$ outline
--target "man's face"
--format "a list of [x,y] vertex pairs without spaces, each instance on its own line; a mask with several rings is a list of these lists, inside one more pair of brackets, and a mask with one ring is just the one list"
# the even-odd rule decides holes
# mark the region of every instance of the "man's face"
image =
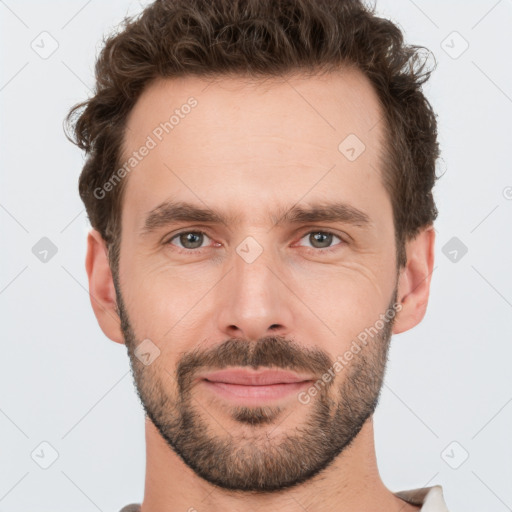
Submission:
[[[377,97],[362,74],[347,71],[325,76],[247,85],[240,79],[224,79],[209,84],[197,78],[161,80],[147,88],[129,117],[125,141],[125,158],[145,145],[149,150],[128,175],[123,203],[119,274],[115,278],[119,310],[137,389],[146,412],[164,439],[200,477],[228,489],[271,491],[300,483],[325,468],[353,440],[375,409],[381,387],[394,316],[386,315],[396,303],[397,282],[392,205],[380,178],[383,123]],[[222,219],[209,216],[187,217],[197,209],[207,209]],[[142,341],[151,363],[134,350]],[[172,125],[161,127],[177,111]],[[319,215],[328,211],[337,213],[336,217]],[[193,208],[171,209],[187,204]]]

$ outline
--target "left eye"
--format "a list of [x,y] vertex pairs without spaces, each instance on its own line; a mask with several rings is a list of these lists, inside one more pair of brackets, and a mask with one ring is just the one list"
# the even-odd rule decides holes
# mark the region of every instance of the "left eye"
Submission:
[[301,240],[306,239],[312,242],[312,247],[315,249],[331,249],[330,245],[335,237],[343,243],[343,240],[335,234],[328,231],[311,231],[306,234]]

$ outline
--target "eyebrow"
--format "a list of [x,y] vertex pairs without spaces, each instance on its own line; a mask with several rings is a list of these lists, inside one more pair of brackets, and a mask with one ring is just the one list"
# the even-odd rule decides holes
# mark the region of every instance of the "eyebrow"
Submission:
[[[291,224],[304,224],[317,222],[340,223],[349,224],[360,227],[369,227],[374,224],[366,213],[349,204],[341,202],[325,202],[299,206],[295,205],[287,208],[280,207],[277,212],[269,216],[274,225]],[[147,215],[140,236],[145,236],[161,228],[174,223],[185,222],[232,225],[240,223],[241,215],[223,213],[182,201],[165,201],[150,211]]]

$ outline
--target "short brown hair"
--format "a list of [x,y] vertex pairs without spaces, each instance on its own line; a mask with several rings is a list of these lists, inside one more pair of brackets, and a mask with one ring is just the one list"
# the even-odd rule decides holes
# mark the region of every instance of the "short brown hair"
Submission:
[[367,76],[378,95],[384,112],[386,145],[381,178],[392,200],[398,269],[406,264],[405,242],[415,237],[422,228],[434,223],[438,212],[432,195],[438,152],[436,116],[420,88],[431,74],[422,55],[423,46],[405,45],[401,30],[391,21],[375,16],[375,8],[356,0],[156,0],[136,16],[124,18],[121,31],[106,38],[95,67],[96,85],[93,97],[74,106],[65,119],[67,127],[71,126],[74,144],[86,151],[87,157],[79,179],[79,191],[92,226],[99,231],[107,244],[112,270],[117,271],[121,230],[120,223],[124,180],[100,200],[93,192],[108,181],[119,165],[127,117],[145,87],[154,79],[193,75],[212,78],[227,75],[259,77],[277,77],[299,72],[304,74],[338,70],[343,66],[355,66]]

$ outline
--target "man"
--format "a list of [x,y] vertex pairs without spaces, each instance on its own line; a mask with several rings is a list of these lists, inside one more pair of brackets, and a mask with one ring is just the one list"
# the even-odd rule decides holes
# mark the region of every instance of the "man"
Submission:
[[429,74],[417,66],[417,49],[404,44],[400,30],[355,0],[164,0],[153,3],[107,40],[96,66],[96,95],[69,112],[68,121],[74,120],[74,142],[88,153],[78,186],[91,223],[86,261],[92,306],[105,336],[127,347],[136,388],[146,414],[147,463],[144,502],[123,507],[123,512],[250,510],[368,512],[446,511],[441,486],[391,493],[380,480],[374,448],[373,418],[384,376],[391,335],[412,329],[425,315],[433,266],[435,205],[432,194],[438,150],[435,116],[420,87]]

